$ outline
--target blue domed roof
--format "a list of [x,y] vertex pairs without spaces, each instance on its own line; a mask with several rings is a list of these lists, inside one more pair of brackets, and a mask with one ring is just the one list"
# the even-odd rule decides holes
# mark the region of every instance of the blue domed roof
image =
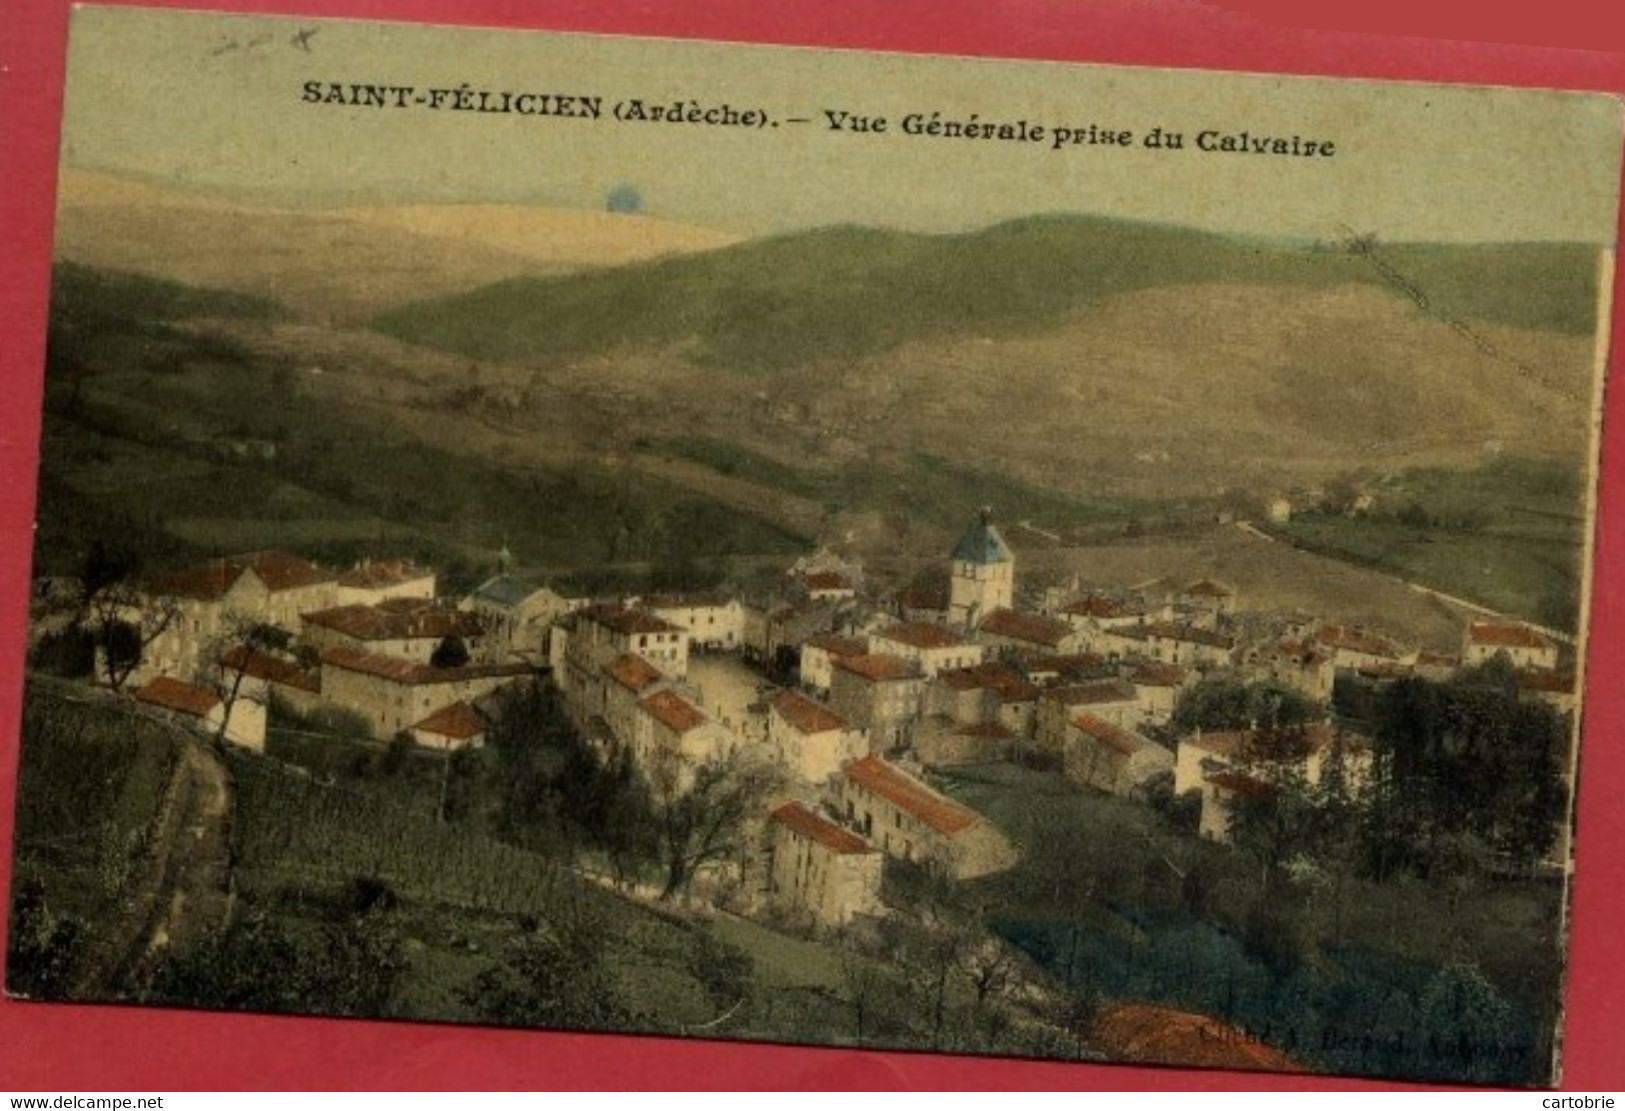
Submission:
[[962,536],[953,549],[951,559],[955,561],[964,561],[984,565],[1014,561],[1013,557],[1005,541],[996,529],[991,525],[988,512],[984,511],[974,525]]

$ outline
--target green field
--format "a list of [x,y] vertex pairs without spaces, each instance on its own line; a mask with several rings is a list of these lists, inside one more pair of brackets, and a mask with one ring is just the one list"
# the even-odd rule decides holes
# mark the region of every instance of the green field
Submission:
[[1306,513],[1272,529],[1305,548],[1378,568],[1516,616],[1565,630],[1577,629],[1582,554],[1585,541],[1583,474],[1560,463],[1503,457],[1474,471],[1417,470],[1391,476],[1375,486],[1377,502],[1371,513],[1358,515]]
[[888,465],[852,464],[831,469],[789,464],[731,442],[710,437],[688,436],[647,443],[646,450],[700,464],[725,476],[742,479],[819,503],[832,511],[879,510],[949,529],[962,527],[968,507],[996,506],[1003,521],[1031,520],[1048,530],[1060,530],[1071,536],[1120,535],[1128,521],[1153,522],[1174,512],[1168,503],[1128,498],[1090,498],[1071,495],[1011,479],[993,470],[962,465],[934,455],[914,454]]
[[[1541,882],[1400,879],[1383,885],[1348,876],[1328,878],[1296,909],[1288,960],[1275,949],[1284,938],[1259,931],[1254,917],[1264,897],[1258,863],[1251,855],[1197,840],[1142,803],[1088,791],[1052,774],[996,765],[946,776],[939,784],[1032,850],[1013,871],[976,881],[972,895],[994,909],[995,927],[1067,984],[1096,997],[1143,1000],[1219,1016],[1318,1068],[1357,1073],[1468,1077],[1483,1082],[1522,1083],[1545,1073],[1561,978],[1560,888]],[[1363,1028],[1408,1032],[1409,1042],[1372,1044],[1332,1036],[1340,1030],[1356,1034]],[[1484,1042],[1461,1060],[1429,1047],[1454,1043],[1458,1036]]]
[[129,714],[111,712],[107,702],[51,680],[34,677],[27,688],[22,726],[14,846],[13,899],[28,893],[32,902],[22,921],[13,917],[7,987],[28,994],[65,995],[88,969],[88,963],[117,958],[102,948],[130,900],[150,852],[152,830],[177,757],[173,738],[152,723]]
[[1208,282],[1329,286],[1352,282],[1428,289],[1428,312],[1444,317],[1584,334],[1594,327],[1596,252],[1580,245],[1441,246],[1409,244],[1381,247],[1368,258],[1339,247],[1304,248],[1234,240],[1184,229],[1079,216],[1027,218],[959,235],[924,235],[854,227],[837,227],[760,240],[702,254],[560,277],[508,280],[470,292],[394,310],[375,320],[374,328],[406,341],[484,359],[554,362],[626,348],[681,346],[693,361],[744,373],[776,372],[818,361],[860,358],[934,336],[1024,334],[1053,327],[1078,305],[1149,287]]
[[594,465],[510,468],[418,442],[374,417],[312,396],[287,364],[217,349],[209,336],[161,316],[193,304],[214,305],[215,294],[132,278],[107,279],[67,266],[59,271],[51,328],[36,560],[41,573],[72,574],[91,539],[118,540],[159,566],[208,553],[275,546],[340,564],[389,549],[440,567],[452,591],[469,587],[493,569],[498,551],[507,546],[529,565],[636,576],[639,568],[710,566],[709,574],[726,573],[728,560],[800,552],[806,541],[767,521],[637,472]]

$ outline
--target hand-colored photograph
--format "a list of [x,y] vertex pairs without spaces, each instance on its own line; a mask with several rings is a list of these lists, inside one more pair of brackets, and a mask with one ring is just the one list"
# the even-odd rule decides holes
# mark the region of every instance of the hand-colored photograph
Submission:
[[1525,1087],[1558,1084],[1602,396],[1620,184],[1621,102],[1586,93],[959,58],[80,6],[69,26],[4,989],[27,1003],[93,1002]]

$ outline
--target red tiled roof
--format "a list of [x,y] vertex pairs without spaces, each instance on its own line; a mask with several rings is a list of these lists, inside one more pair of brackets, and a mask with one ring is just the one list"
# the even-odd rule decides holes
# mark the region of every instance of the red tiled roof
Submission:
[[1423,651],[1418,654],[1415,665],[1419,667],[1450,668],[1460,667],[1460,659],[1456,656],[1429,651]]
[[639,705],[659,722],[678,735],[685,734],[707,723],[708,719],[704,713],[673,691],[663,690],[640,700]]
[[1135,691],[1116,680],[1106,681],[1052,689],[1044,693],[1043,698],[1069,706],[1135,701]]
[[848,722],[821,704],[797,692],[786,690],[775,697],[772,704],[776,712],[790,725],[803,734],[815,734],[848,728]]
[[602,666],[603,672],[622,686],[634,692],[641,691],[661,680],[664,676],[653,664],[636,654],[625,653]]
[[816,842],[840,855],[854,855],[876,852],[875,848],[856,835],[814,813],[798,803],[792,801],[771,812],[771,819],[803,837]]
[[645,610],[625,607],[615,604],[601,604],[588,607],[580,611],[582,617],[615,632],[623,634],[666,633],[681,632],[678,627]]
[[245,571],[252,570],[272,593],[334,581],[332,574],[292,554],[278,551],[263,551],[216,559],[149,580],[148,590],[155,595],[214,600],[225,595]]
[[938,680],[957,690],[994,690],[1006,702],[1034,701],[1038,696],[1038,688],[1024,679],[1021,674],[1004,661],[994,660],[970,667],[939,673]]
[[352,604],[300,615],[303,622],[332,630],[356,640],[430,639],[437,640],[449,637],[478,637],[483,631],[483,623],[476,614],[434,605],[421,599],[391,599],[376,605]]
[[867,652],[867,643],[860,638],[844,637],[834,633],[821,633],[807,639],[803,645],[819,648],[833,656],[849,656],[862,655]]
[[947,586],[909,586],[897,590],[892,597],[902,609],[913,610],[946,611],[949,603],[949,592]]
[[1365,654],[1397,659],[1400,654],[1398,647],[1392,641],[1343,625],[1324,625],[1316,632],[1316,641],[1333,649],[1344,649]]
[[1018,659],[1021,670],[1028,676],[1053,674],[1071,683],[1079,683],[1101,678],[1114,672],[1103,657],[1092,653],[1077,653],[1064,655],[1042,654],[1025,654]]
[[917,649],[925,650],[963,646],[967,643],[963,637],[944,626],[923,622],[901,622],[890,625],[875,634],[878,638],[904,644]]
[[1089,714],[1082,714],[1072,719],[1072,724],[1082,732],[1126,755],[1131,755],[1152,742],[1144,738],[1138,737],[1122,729]]
[[1149,636],[1208,646],[1228,651],[1234,648],[1235,642],[1233,638],[1210,630],[1188,625],[1169,622],[1162,622],[1149,625],[1146,631]]
[[1061,612],[1072,615],[1086,617],[1111,619],[1136,616],[1144,611],[1099,594],[1089,594],[1062,607]]
[[864,654],[856,656],[832,658],[833,667],[861,676],[870,681],[878,681],[919,678],[919,671],[915,662],[897,656],[882,654]]
[[340,575],[337,580],[340,586],[361,589],[380,589],[433,577],[433,571],[419,567],[409,559],[367,561]]
[[1527,626],[1486,622],[1475,622],[1470,625],[1468,634],[1470,643],[1477,646],[1536,649],[1550,649],[1554,646],[1549,639]]
[[239,645],[227,651],[221,658],[220,664],[228,670],[241,672],[249,677],[315,692],[320,690],[319,674],[309,673],[293,662],[243,645]]
[[799,576],[799,581],[809,591],[837,591],[853,589],[844,576],[835,572],[825,571],[823,572],[808,572]]
[[1304,1072],[1304,1066],[1253,1036],[1208,1016],[1140,1003],[1126,1003],[1109,1006],[1099,1014],[1091,1030],[1092,1038],[1113,1058],[1136,1063],[1292,1072]]
[[1074,632],[1071,626],[1064,622],[1035,614],[1022,613],[1007,609],[997,609],[985,617],[978,626],[982,633],[1053,647],[1057,647]]
[[136,699],[148,704],[198,717],[204,717],[221,703],[221,699],[213,692],[168,676],[158,676],[135,693]]
[[[1237,730],[1208,732],[1184,738],[1181,743],[1189,743],[1212,754],[1229,757],[1244,753],[1260,734],[1259,730]],[[1322,751],[1328,749],[1337,738],[1337,732],[1325,722],[1314,722],[1304,727],[1303,737],[1309,751]],[[1358,746],[1363,743],[1363,739],[1354,734],[1344,732],[1342,736],[1347,744]]]
[[457,701],[436,711],[412,726],[413,730],[437,734],[455,740],[466,740],[484,733],[487,727],[486,719],[477,709],[463,701]]
[[1218,598],[1227,598],[1233,596],[1233,591],[1211,580],[1204,579],[1190,585],[1185,592],[1188,596]]
[[703,592],[699,593],[651,595],[643,600],[645,608],[651,610],[726,608],[733,600],[728,595],[720,592]]
[[1519,689],[1530,693],[1559,694],[1571,695],[1575,693],[1576,677],[1556,672],[1532,669],[1523,669],[1516,672],[1517,682]]
[[1177,665],[1148,663],[1140,666],[1128,677],[1136,686],[1181,687],[1188,677],[1188,671]]
[[944,797],[877,757],[869,756],[848,765],[843,772],[848,779],[887,799],[897,807],[939,832],[948,835],[957,834],[977,824],[980,819],[974,812]]
[[522,663],[508,664],[471,665],[455,668],[438,668],[408,660],[348,647],[332,647],[323,652],[321,658],[324,665],[407,684],[427,684],[497,677],[515,677],[532,673],[534,668]]

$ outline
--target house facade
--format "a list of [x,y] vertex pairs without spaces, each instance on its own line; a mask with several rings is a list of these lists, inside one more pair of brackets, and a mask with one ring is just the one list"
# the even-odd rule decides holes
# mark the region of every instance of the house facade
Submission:
[[796,802],[790,802],[772,811],[768,825],[769,844],[768,891],[770,900],[778,906],[806,912],[818,926],[835,929],[848,925],[858,915],[877,915],[884,911],[879,897],[884,855],[862,838]]

